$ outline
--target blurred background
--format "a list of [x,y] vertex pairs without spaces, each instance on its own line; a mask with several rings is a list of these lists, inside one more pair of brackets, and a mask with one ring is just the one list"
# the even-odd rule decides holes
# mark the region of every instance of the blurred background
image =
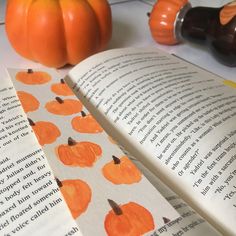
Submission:
[[[173,46],[169,46],[158,44],[152,39],[148,23],[149,18],[148,18],[147,13],[152,11],[152,7],[156,0],[108,0],[111,6],[112,11],[113,31],[112,38],[108,46],[108,49],[126,47],[145,47],[153,46],[168,52],[169,53],[174,54],[192,63],[204,68],[225,78],[233,80],[235,79],[236,68],[227,67],[217,62],[210,54],[207,50],[200,46],[192,45],[188,43],[184,43]],[[43,66],[38,63],[30,61],[20,56],[13,50],[8,41],[6,36],[4,23],[6,0],[0,0],[0,52],[1,50],[0,59],[0,72],[3,71],[4,67],[21,68],[37,68]],[[220,7],[233,0],[189,0],[193,7],[198,6]],[[71,67],[67,67],[59,70],[62,75],[65,75]]]
[[[194,6],[200,5],[207,6],[220,6],[228,2],[230,2],[230,0],[190,0],[191,4]],[[4,22],[4,17],[5,7],[7,0],[0,0],[0,23]],[[110,4],[114,4],[126,2],[131,1],[136,1],[134,0],[108,0]],[[139,1],[152,5],[157,1],[154,0],[139,0]]]

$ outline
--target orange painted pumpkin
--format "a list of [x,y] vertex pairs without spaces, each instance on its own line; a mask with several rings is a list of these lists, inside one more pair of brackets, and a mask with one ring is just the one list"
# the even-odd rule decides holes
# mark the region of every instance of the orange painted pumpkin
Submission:
[[142,177],[141,173],[137,167],[132,163],[127,156],[124,156],[120,158],[115,157],[117,156],[112,156],[113,160],[105,165],[102,169],[103,176],[108,180],[114,184],[131,184],[136,183],[140,181]]
[[44,121],[39,121],[34,123],[31,119],[28,119],[31,126],[37,138],[40,145],[42,146],[46,144],[50,144],[54,142],[61,134],[61,133],[57,126],[50,122]]
[[47,103],[46,103],[45,107],[47,110],[49,112],[53,114],[67,116],[65,115],[70,115],[75,114],[79,112],[81,112],[82,108],[82,104],[79,100],[73,99],[64,99],[64,100],[58,97],[56,97],[54,101],[50,101]]
[[153,8],[150,15],[149,22],[149,27],[153,38],[156,42],[164,44],[168,44],[170,45],[178,43],[178,42],[175,36],[175,24],[176,16],[179,11],[184,5],[188,3],[188,0],[171,0],[169,1],[165,0],[158,0],[153,7]]
[[88,167],[92,167],[93,165],[96,161],[101,155],[102,154],[102,150],[100,146],[94,143],[90,142],[77,142],[70,137],[68,139],[68,144],[63,144],[59,145],[56,149],[56,152],[60,160],[64,165],[73,166]]
[[67,96],[74,95],[72,91],[69,87],[62,78],[60,81],[60,83],[56,83],[51,85],[51,91],[58,95],[63,96]]
[[52,1],[48,0],[9,0],[7,4],[6,13],[6,18],[5,22],[7,35],[10,42],[14,49],[22,56],[32,60],[37,61],[49,67],[61,67],[68,63],[73,65],[93,54],[104,49],[111,37],[111,30],[112,26],[111,19],[111,11],[107,0],[56,0]]
[[34,111],[38,109],[40,104],[38,100],[31,94],[23,91],[17,91],[17,94],[23,108],[26,113],[29,112],[30,112]]
[[91,114],[86,115],[84,111],[81,111],[81,116],[74,117],[71,122],[72,128],[78,132],[81,133],[99,133],[103,131],[102,127],[98,124],[98,123],[91,115]]
[[153,218],[151,214],[147,209],[140,205],[134,202],[130,202],[126,204],[122,205],[119,205],[112,200],[109,199],[108,201],[112,209],[106,216],[105,219],[104,226],[108,236],[139,236],[144,234],[152,230],[154,230],[154,222]]
[[74,219],[78,218],[80,215],[86,211],[89,204],[91,200],[92,193],[90,188],[89,185],[85,182],[79,179],[69,180],[65,180],[61,181],[57,179],[56,178],[57,183],[60,188],[60,190],[67,204]]
[[51,76],[47,73],[42,71],[33,71],[32,69],[28,69],[26,73],[26,71],[21,71],[16,74],[16,80],[25,84],[30,85],[35,85],[44,84],[50,81],[51,80]]

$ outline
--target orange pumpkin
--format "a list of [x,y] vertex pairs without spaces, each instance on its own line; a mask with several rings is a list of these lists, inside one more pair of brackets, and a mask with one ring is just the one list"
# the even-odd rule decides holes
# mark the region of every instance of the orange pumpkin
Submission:
[[72,91],[69,87],[62,78],[60,81],[60,83],[56,83],[51,85],[51,91],[58,95],[63,96],[67,96],[74,95]]
[[78,132],[81,133],[99,133],[103,131],[102,127],[98,124],[98,123],[91,115],[91,114],[86,115],[84,111],[81,111],[81,116],[74,117],[71,122],[72,128]]
[[149,26],[153,39],[157,42],[163,44],[168,44],[170,45],[178,43],[178,41],[175,36],[175,25],[176,17],[179,11],[184,5],[188,3],[188,0],[168,0],[170,1],[164,0],[158,0],[153,7],[153,8],[150,15],[149,22]]
[[120,206],[112,200],[109,199],[108,201],[112,209],[106,216],[105,219],[104,226],[108,236],[139,236],[144,234],[152,230],[154,230],[154,222],[153,218],[151,214],[147,209],[140,205],[134,202],[130,202],[126,204]]
[[112,26],[111,19],[111,10],[107,0],[56,0],[52,1],[48,0],[9,0],[7,4],[6,13],[6,18],[5,22],[7,35],[10,42],[14,49],[22,56],[32,60],[37,61],[49,67],[61,67],[68,63],[73,65],[93,54],[104,49],[108,43],[111,37],[111,30]]
[[50,101],[47,103],[46,103],[45,107],[47,110],[49,112],[53,114],[67,116],[65,115],[70,115],[75,114],[81,111],[82,109],[82,104],[79,100],[71,99],[66,99],[64,100],[56,96],[55,101]]
[[50,144],[54,142],[61,134],[61,133],[57,126],[50,122],[44,121],[39,121],[34,123],[31,119],[27,119],[29,120],[29,123],[33,130],[37,138],[40,145],[42,146],[46,144]]
[[29,112],[30,112],[34,111],[38,109],[40,104],[38,100],[31,94],[23,91],[17,91],[17,94],[23,108],[26,113]]
[[142,177],[141,173],[137,167],[130,161],[128,157],[124,156],[120,158],[120,159],[115,156],[112,156],[113,160],[105,165],[102,169],[103,176],[108,180],[114,184],[131,184],[136,183],[140,181]]
[[59,145],[56,149],[56,152],[60,160],[64,165],[73,166],[88,167],[92,167],[93,165],[96,161],[101,155],[102,154],[102,150],[100,146],[94,143],[90,142],[77,142],[70,137],[68,139],[68,144],[63,144]]
[[25,84],[30,85],[35,85],[44,84],[50,81],[51,80],[51,76],[47,73],[42,71],[33,71],[32,69],[28,69],[26,73],[26,71],[21,71],[16,74],[16,80]]
[[74,219],[78,218],[80,215],[86,211],[89,204],[91,200],[92,193],[90,188],[88,184],[85,182],[79,179],[71,180],[65,180],[61,181],[57,179],[56,178],[57,183],[60,188],[60,190],[67,204]]

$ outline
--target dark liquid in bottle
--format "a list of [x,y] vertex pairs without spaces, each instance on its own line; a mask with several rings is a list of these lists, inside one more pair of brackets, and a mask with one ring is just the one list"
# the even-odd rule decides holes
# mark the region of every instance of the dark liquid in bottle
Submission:
[[215,57],[222,63],[229,66],[236,66],[236,14],[226,25],[222,25],[220,21],[220,12],[222,8],[195,7],[191,9],[186,13],[181,29],[181,34],[183,38],[191,42],[198,43],[198,44],[207,46],[212,52]]

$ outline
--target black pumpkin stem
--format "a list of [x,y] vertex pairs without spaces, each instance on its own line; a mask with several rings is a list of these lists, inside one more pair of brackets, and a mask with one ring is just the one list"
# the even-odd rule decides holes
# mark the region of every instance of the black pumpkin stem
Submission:
[[83,111],[81,111],[81,115],[82,117],[86,117],[86,113]]
[[109,204],[113,210],[116,215],[122,215],[123,213],[120,207],[117,203],[110,199],[108,199]]
[[33,69],[29,69],[28,68],[27,73],[30,74],[34,73]]
[[73,139],[70,137],[68,139],[68,145],[71,146],[76,145],[77,142]]
[[61,181],[56,177],[55,179],[58,186],[60,188],[63,186]]
[[149,12],[148,11],[147,16],[150,17],[151,13]]
[[65,83],[64,79],[60,79],[61,84],[65,84]]
[[65,102],[59,97],[57,97],[55,98],[57,102],[61,104]]
[[29,118],[28,119],[28,123],[29,121],[30,126],[35,126],[35,123],[33,122],[34,121]]
[[170,219],[166,218],[167,217],[162,217],[162,218],[164,222],[164,224],[166,224],[170,222]]
[[112,156],[113,160],[115,165],[122,163],[121,162],[119,158],[113,155]]

